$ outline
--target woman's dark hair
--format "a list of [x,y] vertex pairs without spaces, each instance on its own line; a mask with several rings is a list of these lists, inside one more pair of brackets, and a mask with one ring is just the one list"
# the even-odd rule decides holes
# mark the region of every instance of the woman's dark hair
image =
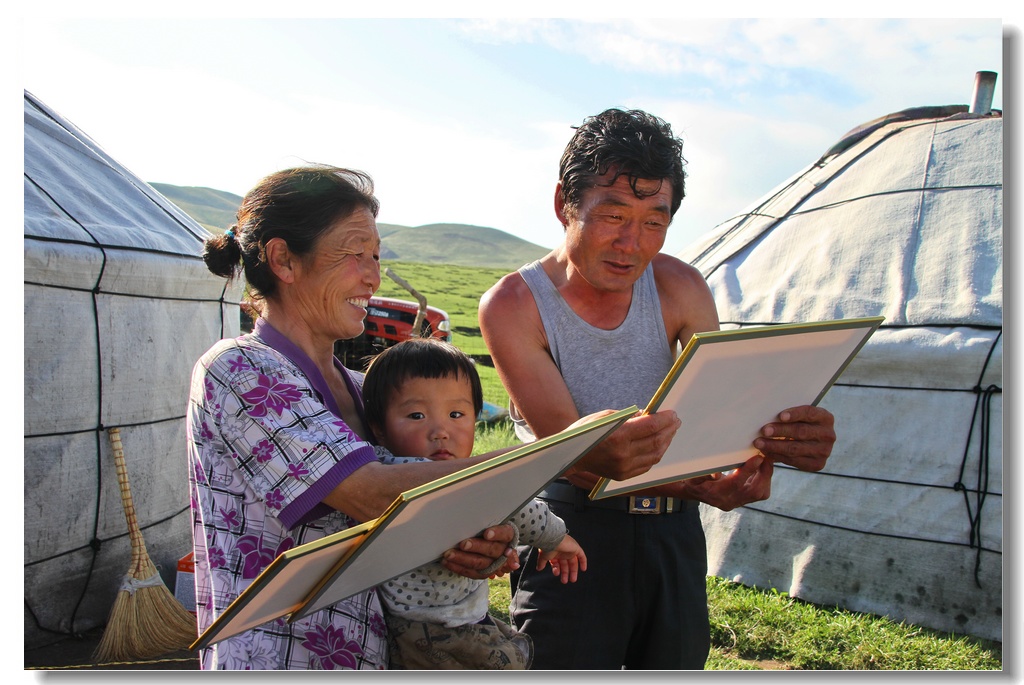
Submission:
[[384,427],[386,411],[394,393],[409,379],[467,378],[470,383],[475,414],[474,418],[479,415],[483,407],[483,398],[481,382],[473,360],[456,346],[435,338],[411,338],[386,349],[371,360],[364,377],[363,389],[365,420],[370,427]]
[[662,119],[640,110],[609,109],[599,114],[586,118],[581,126],[577,127],[561,158],[559,169],[560,191],[567,213],[574,215],[585,191],[597,185],[599,177],[611,171],[614,175],[609,184],[625,173],[636,196],[641,198],[651,194],[638,191],[637,181],[642,179],[668,181],[672,187],[671,217],[676,213],[685,194],[685,160],[682,155],[682,141],[674,136],[670,125]]
[[266,261],[266,244],[277,236],[286,242],[290,251],[300,256],[308,255],[314,250],[320,237],[339,221],[345,219],[361,207],[367,207],[376,218],[379,208],[371,177],[364,172],[322,165],[285,169],[265,177],[244,197],[236,215],[236,223],[224,234],[208,238],[204,244],[203,259],[212,273],[231,279],[243,271],[250,299],[262,299],[275,294],[278,284]]

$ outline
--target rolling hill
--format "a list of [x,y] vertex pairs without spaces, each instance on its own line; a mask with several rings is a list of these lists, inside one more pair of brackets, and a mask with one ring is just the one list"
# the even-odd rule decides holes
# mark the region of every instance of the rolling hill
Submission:
[[[494,228],[461,224],[441,223],[414,227],[381,223],[377,225],[382,239],[381,258],[387,260],[424,263],[501,268],[511,270],[545,255],[548,249]],[[151,186],[209,231],[221,233],[235,222],[235,214],[242,198],[232,193],[203,187],[180,186],[150,182]]]
[[235,222],[235,215],[243,197],[228,192],[202,187],[191,187],[149,182],[150,185],[208,230],[216,233],[223,232]]
[[497,229],[470,225],[445,223],[411,227],[386,224],[378,224],[382,239],[382,258],[400,261],[514,269],[547,254],[550,250]]

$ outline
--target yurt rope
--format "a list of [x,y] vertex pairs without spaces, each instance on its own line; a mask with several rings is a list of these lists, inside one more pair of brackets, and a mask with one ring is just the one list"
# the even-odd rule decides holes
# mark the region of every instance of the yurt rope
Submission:
[[[25,96],[32,104],[36,111],[75,137],[77,143],[89,150],[94,156],[106,163],[109,170],[117,174],[127,183],[134,187],[153,204],[153,206],[176,222],[180,227],[201,242],[205,240],[203,236],[196,233],[190,225],[168,209],[168,207],[158,201],[151,193],[156,191],[148,184],[139,185],[133,176],[122,171],[122,167],[88,136],[76,131],[74,126],[61,117],[50,111],[36,98],[26,91]],[[182,213],[180,208],[174,207]]]
[[[744,509],[754,511],[774,517],[802,523],[812,523],[816,526],[835,530],[839,530],[876,537],[934,544],[939,544],[957,547],[973,546],[966,543],[932,538],[874,531],[867,531],[863,529],[850,526],[845,526],[819,521],[810,521],[805,518],[769,510],[753,505],[744,505]],[[979,556],[982,551],[1001,554],[999,550],[982,548],[979,544],[978,549]],[[808,475],[818,476],[827,475],[821,472]],[[797,470],[785,467],[789,470]]]
[[225,338],[227,334],[226,327],[226,322],[224,316],[224,305],[227,292],[230,281],[225,281],[220,298],[219,315],[220,313],[220,337]]
[[[102,350],[100,336],[98,296],[107,264],[108,256],[104,245],[79,221],[58,202],[53,196],[26,174],[25,178],[52,202],[69,220],[74,222],[94,242],[76,241],[59,241],[63,242],[77,242],[100,250],[102,259],[96,280],[90,292],[93,312],[95,341],[97,353],[97,404],[96,427],[90,430],[95,438],[96,473],[95,490],[95,505],[92,526],[92,536],[87,547],[91,549],[90,561],[80,593],[69,620],[69,633],[74,634],[77,615],[87,594],[101,547],[103,543],[99,536],[102,489],[101,437],[104,431],[102,420],[103,403]],[[61,631],[44,627],[26,598],[25,603],[38,628],[47,632],[65,634]],[[55,556],[62,556],[68,553],[84,549],[84,546],[69,552],[64,552]],[[26,565],[27,567],[47,560],[41,559]]]
[[[68,211],[44,188],[26,173],[24,177],[59,210],[69,221],[73,221],[92,241],[25,235],[26,239],[65,244],[77,244],[100,250],[102,257],[100,269],[91,293],[97,354],[97,418],[96,427],[74,433],[93,433],[96,443],[96,457],[95,508],[92,525],[92,537],[87,544],[23,564],[27,568],[71,554],[91,550],[89,565],[80,593],[70,617],[68,631],[52,629],[42,625],[38,615],[26,598],[24,604],[37,628],[45,632],[62,635],[74,635],[77,615],[88,592],[101,547],[105,544],[129,536],[128,532],[103,539],[99,537],[102,492],[101,443],[105,428],[102,422],[103,392],[102,368],[98,297],[102,292],[100,287],[109,258],[108,250],[153,254],[167,257],[199,260],[202,255],[186,256],[172,251],[132,246],[117,246],[105,245]],[[220,337],[227,335],[227,324],[224,304],[238,304],[226,301],[229,284],[225,283],[219,298]],[[159,526],[188,512],[190,507],[186,506],[168,516],[139,527],[143,531]],[[45,283],[34,283],[26,280],[25,284],[57,289],[87,292],[86,288],[68,287]],[[184,419],[184,415],[120,426],[146,425]],[[210,302],[205,298],[185,298],[165,297],[161,299],[203,302]],[[65,431],[51,434],[34,434],[26,437],[48,437],[71,434]],[[136,297],[129,293],[118,293],[118,296]],[[200,239],[189,227],[185,226],[189,233]],[[159,206],[148,193],[143,192],[149,199]]]
[[[98,245],[102,255],[102,263],[91,296],[94,319],[94,329],[97,354],[97,429],[94,433],[96,444],[96,503],[93,521],[93,530],[90,545],[92,552],[89,569],[81,594],[71,615],[70,626],[73,630],[77,613],[86,594],[100,549],[101,544],[99,537],[100,506],[102,491],[101,448],[102,418],[103,381],[102,376],[102,359],[97,296],[100,291],[100,287],[107,263],[107,255],[105,250],[102,246]],[[95,240],[94,236],[79,222],[75,219],[79,226]]]
[[[27,568],[48,562],[70,554],[93,548],[97,549],[104,544],[123,538],[129,537],[127,533],[123,533],[100,540],[95,539],[88,544],[73,548],[64,550],[52,555],[34,560],[25,564],[24,567]],[[168,522],[189,511],[191,506],[186,505],[180,509],[158,520],[153,521],[143,526],[140,525],[140,530],[145,531]]]
[[[882,138],[852,158],[834,173],[827,181],[789,208],[782,214],[777,216],[761,212],[763,209],[798,183],[815,170],[823,166],[830,155],[831,150],[810,166],[801,174],[779,189],[773,195],[752,211],[740,216],[738,221],[709,245],[697,256],[690,261],[700,269],[706,280],[718,269],[767,232],[777,224],[792,215],[798,213],[796,208],[805,203],[808,199],[830,183],[842,171],[858,161],[869,152],[890,137],[904,131],[903,127],[889,132]],[[767,217],[774,221],[765,225],[757,235],[751,237],[727,256],[717,259],[717,264],[709,271],[705,272],[699,263],[706,257],[727,242],[734,235],[741,232],[747,222],[758,217]]]
[[[1002,188],[1001,184],[966,185],[904,189],[847,198],[840,202],[803,211],[799,210],[808,200],[826,187],[844,171],[890,138],[916,127],[934,125],[938,122],[930,118],[906,121],[902,126],[895,127],[850,158],[842,167],[838,167],[830,177],[779,215],[765,213],[763,210],[809,175],[826,164],[837,152],[836,145],[802,173],[795,177],[750,212],[732,217],[720,223],[720,225],[736,220],[735,224],[721,234],[698,255],[689,261],[698,268],[706,279],[779,223],[789,218],[881,195],[908,193],[920,193],[949,190],[988,188]],[[727,243],[734,236],[742,231],[750,221],[763,217],[771,219],[756,235],[750,236],[726,257],[716,257],[716,265],[707,272],[701,263],[706,257]]]
[[[1001,330],[993,342],[980,372],[978,383],[974,389],[976,400],[968,433],[958,479],[954,486],[954,490],[963,491],[970,529],[969,536],[970,547],[977,548],[974,573],[975,583],[978,588],[982,588],[979,576],[982,550],[981,539],[981,512],[986,499],[989,483],[990,459],[991,404],[993,395],[1001,393],[1001,388],[993,383],[982,389],[981,385],[993,353],[1001,337]],[[975,505],[973,512],[971,505],[971,492],[963,482],[969,456],[971,441],[977,424],[979,431],[979,455],[974,493]]]
[[[980,565],[983,552],[1001,553],[996,549],[983,548],[981,537],[981,509],[988,495],[1002,493],[991,493],[989,489],[991,414],[991,403],[993,395],[1001,393],[1001,388],[993,383],[982,389],[981,384],[1002,333],[1001,327],[995,326],[952,324],[934,325],[935,328],[968,328],[997,331],[986,357],[977,384],[971,388],[945,388],[914,386],[898,386],[835,382],[835,387],[870,388],[893,390],[962,393],[972,393],[977,396],[957,482],[950,485],[908,481],[858,475],[832,473],[827,470],[808,475],[932,488],[939,488],[964,493],[970,528],[968,543],[956,543],[943,540],[876,532],[815,521],[815,525],[835,529],[897,539],[946,544],[961,546],[965,545],[977,550],[975,562],[975,581],[980,589]],[[975,426],[979,428],[980,442],[976,488],[968,488],[963,481],[969,455],[969,448]],[[807,522],[806,519],[760,508],[755,505],[746,505],[746,509],[790,520]],[[777,321],[760,323],[723,321],[722,324],[742,326],[777,325]],[[911,328],[912,326],[884,325],[880,328]],[[798,474],[796,469],[782,465],[775,466]],[[975,505],[972,511],[971,498],[973,493]]]
[[[201,255],[185,255],[172,251],[148,247],[142,247],[127,245],[108,245],[98,242],[94,243],[80,240],[37,235],[27,235],[23,237],[28,240],[69,245],[79,245],[96,248],[106,248],[112,251],[118,251],[147,254],[191,261],[202,260]],[[166,298],[170,299],[178,299],[188,301],[198,301],[203,302],[214,301],[207,298]],[[39,283],[38,285],[49,287],[61,288],[61,286],[45,283]],[[146,295],[134,295],[130,293],[118,293],[119,295],[141,297],[149,297]],[[73,290],[86,290],[83,288],[66,288]]]
[[[69,212],[48,192],[25,173],[26,178],[58,208],[67,218],[75,223],[93,242],[91,246],[99,249],[102,257],[99,272],[91,292],[91,296],[94,319],[94,331],[97,353],[97,427],[94,432],[95,439],[96,471],[96,492],[92,536],[89,546],[92,550],[89,567],[81,593],[71,614],[69,628],[73,632],[77,614],[86,595],[93,573],[101,544],[99,537],[100,506],[102,489],[101,451],[102,415],[102,366],[97,296],[100,291],[100,287],[107,263],[107,253],[100,241],[74,216]],[[37,617],[33,611],[33,618]]]

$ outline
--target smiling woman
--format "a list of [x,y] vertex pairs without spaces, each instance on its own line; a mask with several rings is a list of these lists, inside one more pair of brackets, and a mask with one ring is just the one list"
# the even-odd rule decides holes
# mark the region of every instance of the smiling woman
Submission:
[[[472,460],[387,466],[379,462],[363,417],[362,375],[345,368],[332,354],[335,340],[360,335],[369,299],[380,284],[379,239],[375,221],[378,207],[370,177],[360,172],[331,167],[304,167],[278,172],[262,180],[242,201],[235,225],[223,235],[206,240],[204,258],[211,271],[229,279],[244,271],[252,306],[260,313],[251,334],[218,342],[200,358],[193,371],[187,418],[189,476],[194,532],[197,623],[201,634],[281,552],[379,516],[401,492],[452,473]],[[274,621],[216,643],[199,653],[203,669],[281,669],[386,668],[388,659],[386,627],[376,592],[370,589],[292,623]],[[474,553],[451,550],[450,569],[474,578],[504,554],[514,532],[507,525],[488,530],[493,538],[470,540]]]

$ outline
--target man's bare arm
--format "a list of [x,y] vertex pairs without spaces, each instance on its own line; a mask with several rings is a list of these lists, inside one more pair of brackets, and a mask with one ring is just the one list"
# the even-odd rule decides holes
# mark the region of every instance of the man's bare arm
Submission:
[[[545,437],[565,429],[580,418],[568,389],[548,350],[546,337],[530,290],[519,274],[510,274],[488,291],[481,300],[480,313],[481,330],[497,371],[515,407],[538,437]],[[566,477],[580,485],[597,478],[593,474],[622,479],[644,473],[660,459],[680,423],[673,412],[663,412],[655,415],[632,418],[584,457]]]

